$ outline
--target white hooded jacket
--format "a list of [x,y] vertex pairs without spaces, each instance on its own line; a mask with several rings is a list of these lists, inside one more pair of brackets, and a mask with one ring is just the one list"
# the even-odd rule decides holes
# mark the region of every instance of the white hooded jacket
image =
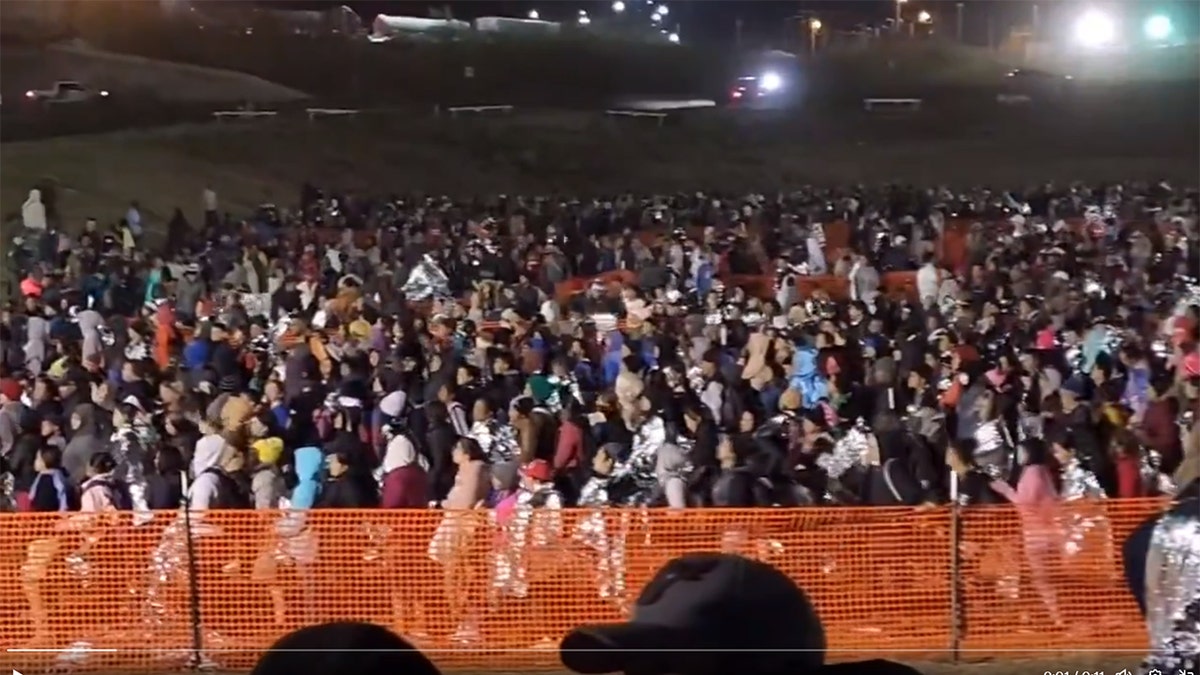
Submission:
[[27,198],[22,207],[22,219],[25,229],[44,231],[47,229],[45,206],[42,202],[40,190],[36,189],[31,189]]

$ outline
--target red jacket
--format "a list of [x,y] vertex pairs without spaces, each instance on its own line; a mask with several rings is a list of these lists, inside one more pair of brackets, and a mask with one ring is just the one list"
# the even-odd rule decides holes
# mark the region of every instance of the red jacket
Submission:
[[1115,470],[1117,482],[1117,497],[1122,498],[1133,498],[1145,496],[1145,486],[1141,476],[1138,458],[1131,456],[1120,456],[1115,459]]
[[424,469],[416,465],[408,465],[393,470],[384,475],[382,483],[381,508],[427,508],[430,500],[429,493],[429,478]]
[[553,460],[553,468],[556,475],[577,468],[583,460],[584,449],[582,429],[573,422],[567,421],[559,427],[556,448]]

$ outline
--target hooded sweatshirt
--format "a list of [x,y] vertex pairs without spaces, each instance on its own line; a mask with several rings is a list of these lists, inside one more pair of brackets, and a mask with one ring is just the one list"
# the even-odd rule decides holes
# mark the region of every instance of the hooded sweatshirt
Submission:
[[428,489],[429,483],[427,471],[428,464],[424,457],[418,454],[410,439],[400,434],[389,441],[382,464],[382,486],[381,507],[386,508],[426,508],[430,499]]
[[79,417],[80,425],[73,433],[63,452],[62,465],[73,483],[80,486],[86,478],[86,470],[91,457],[97,450],[102,448],[103,444],[97,432],[96,421],[96,407],[89,403],[83,403],[74,408],[71,415]]
[[207,470],[217,465],[225,445],[225,439],[219,434],[208,434],[200,439],[196,444],[191,467],[191,473],[193,480]]
[[27,323],[27,339],[24,346],[25,364],[28,371],[35,376],[41,374],[46,356],[46,343],[50,335],[49,324],[44,318],[35,316],[30,318]]
[[293,488],[289,501],[292,509],[310,509],[315,505],[320,494],[321,482],[320,474],[324,464],[324,456],[321,450],[316,447],[309,446],[297,449],[294,454],[293,464],[298,484]]
[[85,362],[94,356],[102,354],[104,349],[99,330],[103,322],[102,316],[94,310],[87,309],[79,312],[76,317],[82,338],[82,355]]
[[22,207],[22,220],[25,228],[33,230],[45,231],[47,227],[45,207],[41,200],[41,192],[37,189],[31,189],[25,202]]

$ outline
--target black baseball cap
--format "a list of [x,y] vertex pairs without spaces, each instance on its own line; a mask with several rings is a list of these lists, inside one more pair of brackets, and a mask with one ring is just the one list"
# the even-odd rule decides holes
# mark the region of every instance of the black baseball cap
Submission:
[[337,672],[353,672],[365,675],[442,675],[437,667],[416,648],[401,637],[384,627],[368,623],[347,621],[326,623],[303,627],[281,637],[259,658],[250,675],[326,675]]
[[629,622],[581,626],[565,636],[560,645],[560,659],[569,670],[586,675],[624,671],[647,675],[674,673],[715,672],[733,667],[749,673],[768,667],[771,672],[803,673],[818,670],[824,665],[826,642],[822,623],[805,593],[787,575],[766,563],[726,553],[695,553],[676,558],[660,569],[638,596]]

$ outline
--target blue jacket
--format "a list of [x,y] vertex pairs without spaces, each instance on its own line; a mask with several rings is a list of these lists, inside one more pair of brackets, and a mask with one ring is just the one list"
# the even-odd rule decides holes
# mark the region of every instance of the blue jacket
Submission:
[[321,474],[324,468],[324,455],[320,449],[312,446],[299,448],[295,451],[293,465],[298,481],[296,486],[292,489],[291,504],[292,509],[310,509],[316,504],[319,497],[321,485]]
[[211,355],[211,342],[201,339],[194,339],[185,346],[182,352],[182,365],[185,370],[198,370],[203,368],[207,363]]
[[789,387],[798,390],[802,395],[804,408],[815,408],[818,401],[828,397],[828,383],[826,378],[820,374],[817,364],[818,350],[809,345],[803,345],[798,347],[794,357],[793,366],[793,373],[789,381]]
[[608,335],[607,349],[602,361],[602,372],[605,386],[610,387],[614,385],[621,371],[622,355],[622,349],[624,345],[624,336],[618,331],[611,331]]

